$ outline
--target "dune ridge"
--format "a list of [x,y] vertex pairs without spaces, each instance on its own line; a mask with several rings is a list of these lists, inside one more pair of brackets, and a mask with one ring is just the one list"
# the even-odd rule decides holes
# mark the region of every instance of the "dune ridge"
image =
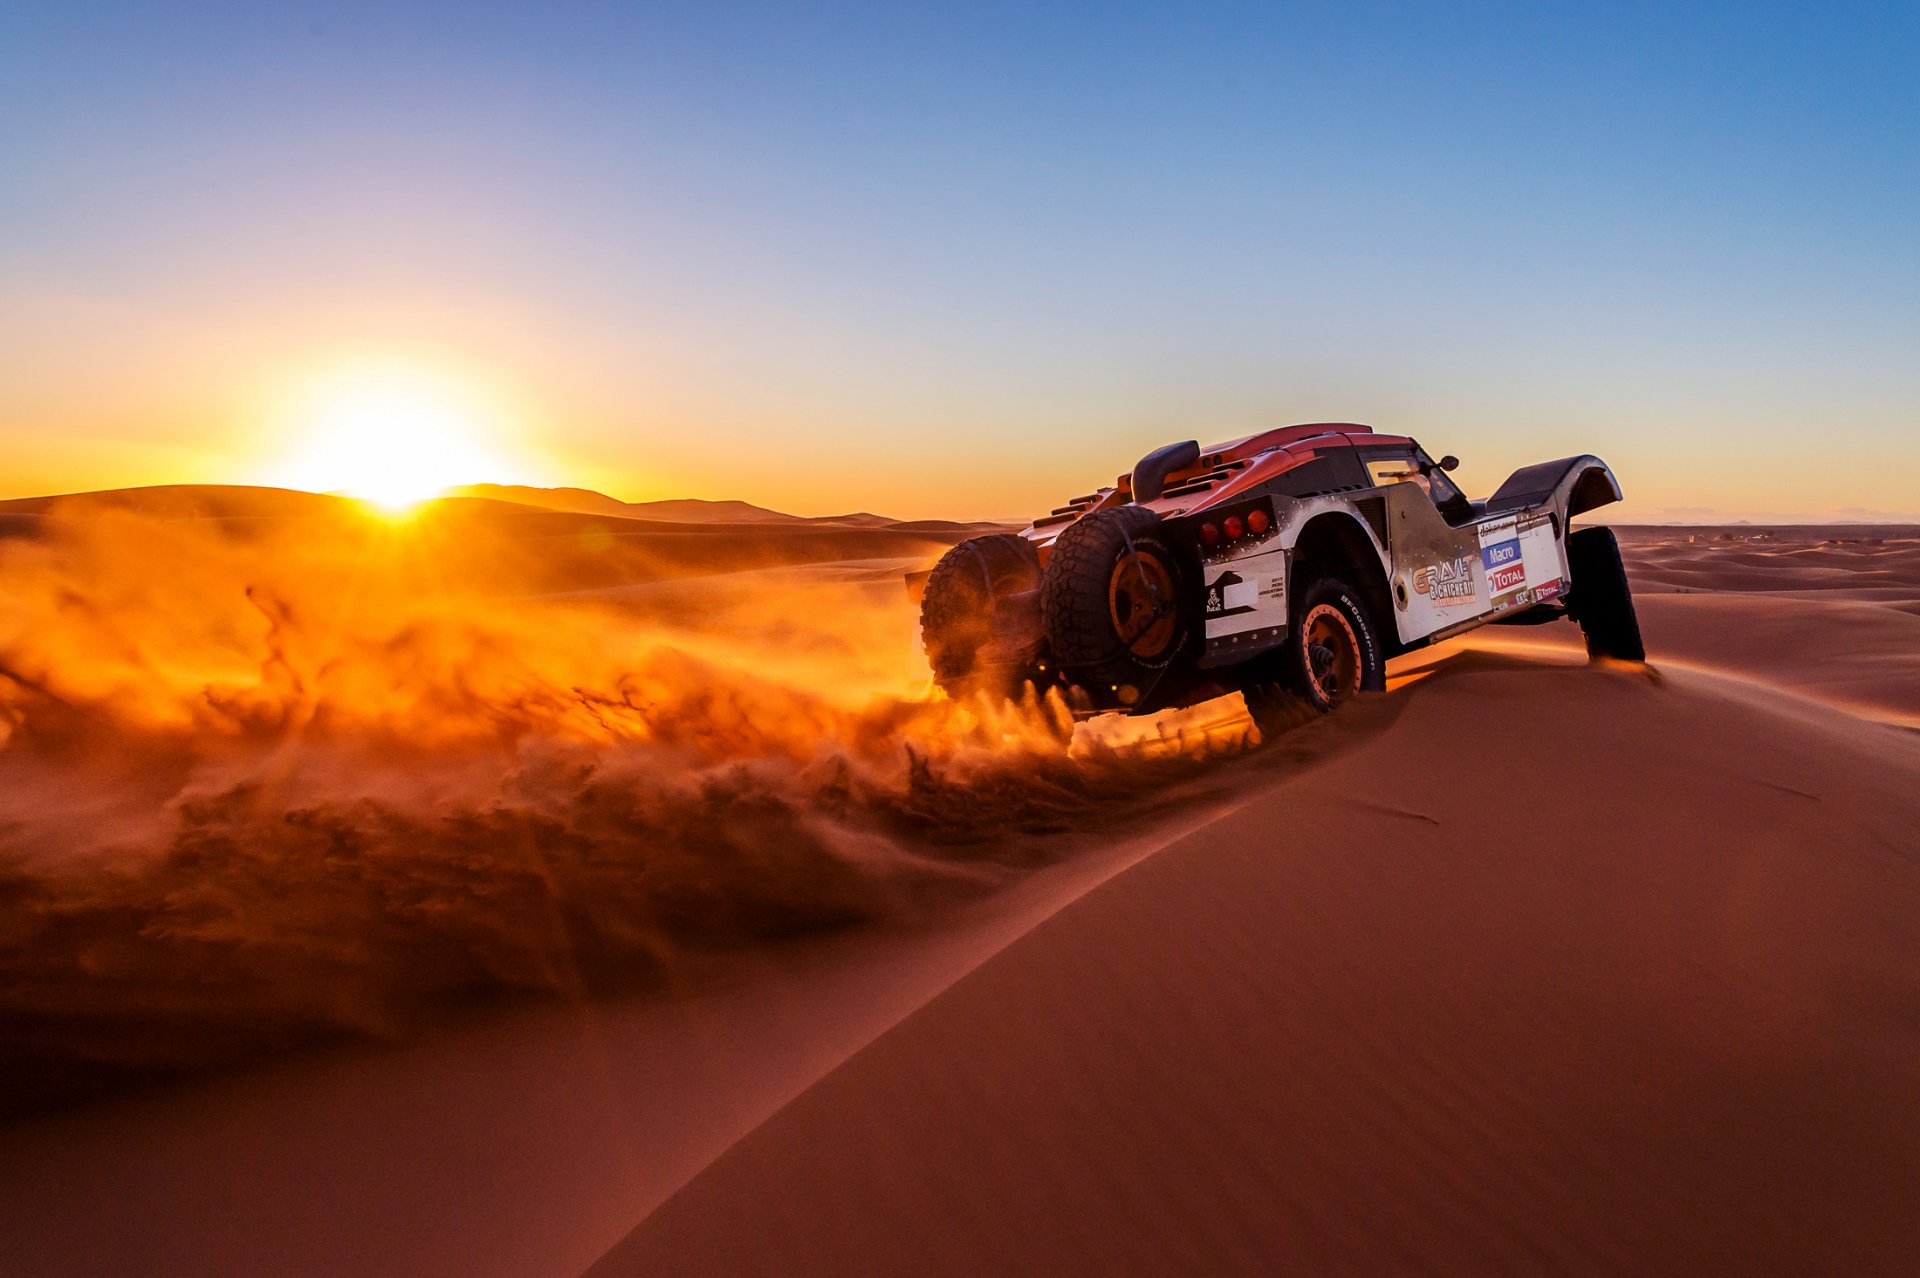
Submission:
[[865,527],[885,527],[902,521],[864,512],[827,516],[796,516],[738,500],[686,498],[628,502],[595,491],[573,488],[544,488],[515,485],[473,484],[446,489],[444,496],[489,498],[542,508],[635,519],[673,522],[775,524],[821,523]]

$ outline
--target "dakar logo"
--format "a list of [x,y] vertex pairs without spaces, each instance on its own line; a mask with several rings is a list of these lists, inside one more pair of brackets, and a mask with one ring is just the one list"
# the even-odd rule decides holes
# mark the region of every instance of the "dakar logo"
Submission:
[[1476,592],[1469,559],[1463,556],[1453,560],[1417,570],[1413,578],[1413,586],[1416,593],[1427,596],[1438,606],[1447,607],[1473,602]]
[[1243,599],[1238,607],[1232,606],[1231,598],[1245,592],[1233,592],[1232,587],[1244,585],[1246,580],[1236,573],[1228,571],[1210,585],[1206,598],[1205,613],[1209,616],[1223,616],[1250,610],[1252,606]]

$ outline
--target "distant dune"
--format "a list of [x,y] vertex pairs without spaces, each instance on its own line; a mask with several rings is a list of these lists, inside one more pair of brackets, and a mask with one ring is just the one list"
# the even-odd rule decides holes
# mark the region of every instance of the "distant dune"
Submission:
[[330,513],[351,505],[350,499],[296,490],[240,485],[163,485],[67,494],[0,501],[0,515],[44,516],[57,508],[123,509],[162,518],[207,518],[222,519],[310,517]]
[[832,523],[853,526],[879,527],[898,522],[884,517],[865,513],[812,518],[790,515],[737,500],[675,499],[630,503],[594,491],[574,488],[541,488],[509,485],[477,484],[449,488],[444,495],[487,498],[564,511],[676,522],[769,523]]
[[[1258,748],[1236,698],[1157,721],[1102,720],[1064,742],[1037,712],[956,706],[928,693],[899,576],[969,526],[642,520],[473,497],[445,500],[397,531],[276,497],[217,495],[226,523],[114,511],[0,542],[0,918],[0,1065],[53,1100],[173,1075],[173,1087],[0,1125],[0,1272],[203,1274],[1607,1273],[1912,1275],[1920,1264],[1920,528],[1621,528],[1652,663],[1590,667],[1571,625],[1494,628],[1394,663],[1388,693]],[[350,1040],[354,1053],[263,1056]]]
[[[0,500],[0,518],[44,515],[58,506],[110,506],[171,518],[206,518],[227,519],[312,516],[344,504],[358,505],[353,497],[256,486],[203,484],[158,486]],[[794,516],[736,500],[678,499],[630,503],[591,490],[490,484],[449,487],[438,499],[479,499],[537,509],[624,519],[682,523],[827,524],[851,527],[888,527],[902,521],[867,513],[820,517]]]
[[452,487],[444,490],[443,496],[480,498],[577,513],[624,516],[629,504],[596,491],[570,487],[542,488],[517,485],[472,484]]
[[63,511],[89,525],[105,514],[204,527],[216,537],[267,542],[312,528],[312,534],[337,543],[374,537],[388,542],[433,540],[437,585],[499,593],[540,594],[594,590],[677,577],[849,560],[900,559],[920,563],[960,539],[997,526],[943,521],[898,521],[867,515],[815,520],[761,511],[742,502],[677,501],[629,505],[580,490],[507,490],[529,497],[549,492],[580,494],[623,512],[583,511],[487,496],[452,496],[424,501],[396,526],[368,519],[362,502],[341,496],[248,486],[176,485],[0,501],[0,540],[40,535],[54,511]]

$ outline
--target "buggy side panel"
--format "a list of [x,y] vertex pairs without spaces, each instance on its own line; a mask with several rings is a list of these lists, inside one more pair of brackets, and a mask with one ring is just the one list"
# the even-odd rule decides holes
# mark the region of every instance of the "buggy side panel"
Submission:
[[1480,619],[1489,609],[1490,592],[1476,524],[1453,527],[1442,516],[1424,489],[1416,483],[1397,483],[1378,490],[1386,505],[1391,564],[1390,581],[1395,626],[1402,643],[1411,643]]
[[[1485,515],[1477,521],[1456,527],[1446,521],[1420,486],[1408,483],[1382,489],[1389,513],[1392,589],[1396,625],[1403,643],[1455,633],[1502,615],[1563,597],[1569,581],[1559,518],[1550,498],[1538,506]],[[1566,485],[1579,484],[1581,474],[1605,474],[1603,468],[1564,476]]]

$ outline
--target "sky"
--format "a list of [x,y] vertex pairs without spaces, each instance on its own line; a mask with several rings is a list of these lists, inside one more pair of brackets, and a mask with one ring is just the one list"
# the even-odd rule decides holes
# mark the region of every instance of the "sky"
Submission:
[[[737,497],[794,512],[1002,518],[1046,510],[1172,439],[1222,440],[1291,421],[1365,421],[1459,456],[1473,496],[1528,462],[1589,451],[1610,461],[1628,494],[1623,519],[1920,516],[1920,5],[1891,5],[807,5],[410,4],[10,4],[0,20],[0,497],[178,481],[350,486],[342,471],[439,465],[438,482],[576,483],[625,498]],[[365,410],[383,385],[433,419],[416,439],[406,412]]]

